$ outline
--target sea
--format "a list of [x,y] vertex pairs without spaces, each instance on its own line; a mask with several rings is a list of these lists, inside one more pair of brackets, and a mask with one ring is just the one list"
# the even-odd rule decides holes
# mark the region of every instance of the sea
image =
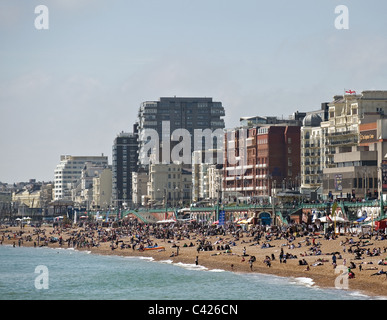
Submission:
[[63,249],[43,247],[36,248],[0,245],[0,300],[208,300],[359,300],[376,299],[358,292],[334,288],[330,289],[317,287],[310,278],[290,278],[254,273],[238,273],[219,269],[211,270],[199,265],[192,264],[174,263],[170,260],[156,261],[151,258],[127,257],[108,255],[102,255],[71,249]]

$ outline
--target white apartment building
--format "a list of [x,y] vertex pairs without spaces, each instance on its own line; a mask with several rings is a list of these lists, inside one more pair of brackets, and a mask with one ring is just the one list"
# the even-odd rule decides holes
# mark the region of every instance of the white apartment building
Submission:
[[192,172],[185,168],[183,164],[172,163],[170,164],[155,163],[150,165],[149,170],[149,180],[147,185],[148,197],[151,204],[161,204],[171,206],[177,206],[182,204],[191,200],[191,186]]
[[338,163],[335,162],[336,154],[342,150],[348,149],[359,145],[360,140],[359,129],[360,125],[364,121],[368,122],[368,118],[370,114],[387,114],[387,91],[363,91],[359,94],[347,94],[340,96],[335,96],[333,101],[329,104],[329,116],[327,121],[321,123],[321,127],[323,131],[323,140],[324,164],[323,177],[325,189],[324,194],[332,190],[332,186],[337,185],[336,176],[332,174],[332,169],[338,167]]
[[111,206],[112,202],[112,170],[109,168],[104,168],[102,172],[97,176],[93,178],[93,204],[96,208],[100,209],[105,210]]
[[140,171],[138,172],[133,172],[132,175],[132,199],[133,205],[137,206],[146,205],[146,201],[145,199],[147,195],[147,185],[149,176],[147,171]]
[[218,168],[217,165],[211,165],[208,169],[208,182],[209,198],[215,200],[215,201],[220,200],[218,199],[222,197],[222,188],[223,180],[222,182],[223,176],[223,168]]
[[[216,162],[218,153],[222,152],[221,150],[213,149],[207,150],[197,150],[192,153],[192,200],[195,202],[203,200],[212,200],[217,199],[220,194],[221,190],[221,185],[220,187],[222,173],[221,169],[222,165],[213,164]],[[210,159],[213,161],[207,164],[206,159]]]
[[55,173],[54,185],[53,198],[55,200],[71,200],[71,190],[74,184],[81,178],[81,174],[86,162],[89,162],[96,166],[104,167],[108,166],[108,156],[80,156],[62,155],[60,159],[60,163],[56,166]]
[[[328,114],[326,120],[322,120],[318,118],[317,114],[312,113],[306,116],[301,129],[301,188],[303,192],[308,191],[316,191],[326,196],[330,192],[339,196],[351,193],[353,189],[358,190],[357,182],[351,180],[353,177],[346,176],[342,174],[343,169],[338,169],[343,163],[338,153],[345,152],[345,157],[349,156],[348,151],[358,146],[360,142],[360,126],[364,123],[370,122],[372,118],[377,118],[387,113],[387,91],[363,91],[359,94],[354,93],[334,96],[333,101],[328,104]],[[355,152],[350,154],[354,156]],[[339,183],[342,178],[344,180]]]
[[322,118],[316,113],[311,113],[306,116],[303,121],[303,125],[301,128],[301,189],[303,193],[318,192],[322,183],[322,174],[324,166],[324,152],[322,152],[323,142],[323,132],[321,126]]
[[[101,204],[100,199],[96,199],[95,189],[94,183],[99,184],[95,187],[99,189],[100,178],[102,174],[105,170],[111,170],[104,166],[96,166],[90,162],[86,162],[81,172],[81,178],[76,182],[72,184],[72,200],[77,206],[86,207],[87,209],[94,208],[99,208],[100,204]],[[109,193],[111,198],[112,180],[111,176],[110,178],[109,185],[110,189]]]

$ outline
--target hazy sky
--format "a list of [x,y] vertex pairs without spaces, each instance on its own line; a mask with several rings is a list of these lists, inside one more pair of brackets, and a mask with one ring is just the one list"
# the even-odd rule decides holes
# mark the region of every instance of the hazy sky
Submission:
[[[62,154],[81,155],[108,155],[110,164],[113,140],[120,131],[131,131],[141,102],[169,96],[206,96],[222,102],[226,111],[226,127],[237,126],[241,116],[270,115],[287,117],[295,111],[309,111],[319,109],[321,102],[330,101],[335,94],[343,94],[344,89],[362,90],[387,89],[387,0],[348,0],[344,1],[322,0],[239,0],[113,0],[0,0],[0,182],[26,181],[31,178],[47,181],[54,179],[54,170]],[[349,12],[349,29],[339,30],[335,28],[335,8],[339,5],[347,5]],[[37,5],[46,5],[49,11],[49,30],[39,30],[34,26]]]

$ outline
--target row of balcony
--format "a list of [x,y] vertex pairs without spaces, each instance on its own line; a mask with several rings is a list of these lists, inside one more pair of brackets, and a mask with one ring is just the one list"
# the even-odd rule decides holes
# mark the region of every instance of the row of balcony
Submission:
[[[246,165],[240,166],[240,165],[233,167],[232,166],[226,167],[226,171],[242,170],[253,169],[254,167],[254,165],[249,164],[251,165]],[[255,168],[267,168],[267,164],[257,164],[256,163]]]
[[314,180],[316,179],[305,179],[304,183],[307,184],[321,184],[322,182],[322,180],[320,179]]
[[319,175],[323,173],[323,171],[321,170],[312,171],[308,170],[305,170],[304,173],[306,175]]
[[[254,175],[244,175],[242,176],[230,176],[225,178],[226,181],[231,181],[238,180],[243,178],[243,180],[250,180],[254,179]],[[268,179],[268,175],[267,174],[264,174],[260,175],[255,175],[255,179]]]
[[228,191],[241,191],[258,190],[267,190],[267,186],[258,186],[254,187],[252,186],[249,186],[245,187],[236,187],[238,188],[232,187],[226,188],[223,190]]
[[319,143],[311,143],[308,142],[304,143],[304,148],[320,148],[321,146],[321,144]]

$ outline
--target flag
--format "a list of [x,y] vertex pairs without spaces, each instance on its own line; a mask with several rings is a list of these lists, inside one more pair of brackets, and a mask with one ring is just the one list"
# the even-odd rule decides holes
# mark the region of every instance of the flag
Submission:
[[347,90],[346,92],[345,90],[345,93],[352,94],[356,94],[356,91],[351,90]]

